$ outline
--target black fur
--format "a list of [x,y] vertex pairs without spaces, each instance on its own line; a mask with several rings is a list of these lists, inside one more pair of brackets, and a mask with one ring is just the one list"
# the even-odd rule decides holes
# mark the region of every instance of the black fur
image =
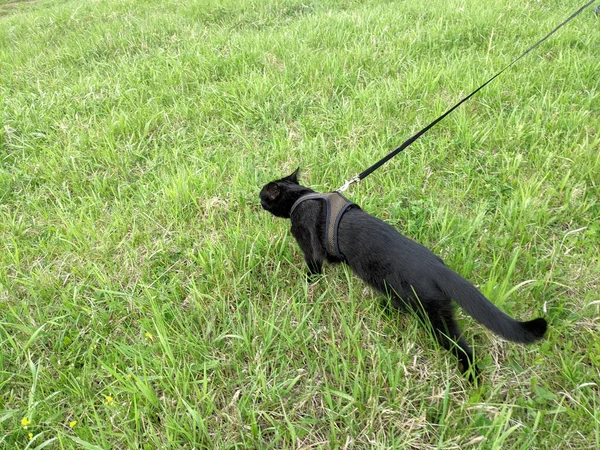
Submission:
[[[425,247],[404,236],[390,225],[358,208],[352,208],[343,215],[338,228],[339,251],[346,257],[346,262],[359,277],[379,291],[389,295],[393,306],[403,309],[410,308],[431,324],[434,334],[441,345],[455,354],[459,360],[462,370],[470,378],[478,374],[471,348],[461,336],[461,332],[455,320],[451,301],[453,300],[472,317],[495,333],[510,341],[527,344],[542,339],[548,326],[542,317],[526,322],[516,321],[496,307],[471,284],[444,264],[442,260]],[[303,253],[309,270],[308,277],[321,274],[323,261],[338,263],[343,261],[328,252],[325,240],[325,208],[322,200],[303,201],[295,210],[291,230]],[[268,183],[260,192],[261,207],[278,217],[290,218],[290,208],[299,197],[315,191],[298,184],[298,170],[282,179]]]

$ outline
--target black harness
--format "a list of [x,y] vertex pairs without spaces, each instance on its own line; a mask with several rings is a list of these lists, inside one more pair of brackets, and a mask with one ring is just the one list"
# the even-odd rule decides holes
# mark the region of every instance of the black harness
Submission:
[[345,256],[340,252],[338,242],[338,228],[341,218],[346,211],[353,207],[359,207],[335,191],[330,193],[318,193],[308,194],[301,197],[293,204],[290,213],[290,220],[294,211],[299,204],[307,200],[324,200],[326,207],[326,235],[327,251],[331,254],[345,261]]

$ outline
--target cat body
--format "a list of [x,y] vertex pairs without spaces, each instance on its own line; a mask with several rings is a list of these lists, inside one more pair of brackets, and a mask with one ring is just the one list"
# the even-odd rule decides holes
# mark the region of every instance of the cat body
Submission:
[[455,319],[452,304],[452,299],[472,317],[495,333],[511,341],[527,344],[543,338],[547,325],[543,317],[526,322],[518,322],[500,310],[487,299],[470,283],[445,265],[441,259],[424,246],[404,236],[392,226],[357,207],[348,208],[340,218],[337,233],[338,255],[329,251],[326,240],[326,210],[324,201],[317,198],[303,201],[297,204],[290,218],[291,207],[302,197],[315,191],[298,184],[297,170],[289,176],[267,184],[260,193],[262,207],[276,216],[291,219],[292,224],[291,231],[302,251],[308,267],[308,277],[321,274],[324,260],[333,263],[346,263],[363,280],[377,290],[389,296],[394,307],[413,310],[430,324],[439,343],[458,357],[462,371],[470,378],[476,376],[477,369],[474,363],[472,350],[461,336],[461,332]]

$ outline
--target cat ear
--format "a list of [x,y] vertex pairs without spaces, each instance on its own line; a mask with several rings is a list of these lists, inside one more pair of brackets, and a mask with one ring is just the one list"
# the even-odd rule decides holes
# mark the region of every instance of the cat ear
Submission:
[[296,184],[298,184],[298,176],[300,168],[299,166],[293,173],[285,178],[285,179],[290,181]]
[[280,189],[278,185],[273,183],[267,187],[267,193],[269,200],[273,201],[273,200],[277,199],[280,194]]

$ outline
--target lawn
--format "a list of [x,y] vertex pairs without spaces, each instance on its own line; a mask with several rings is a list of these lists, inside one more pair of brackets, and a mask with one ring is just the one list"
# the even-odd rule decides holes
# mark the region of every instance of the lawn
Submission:
[[45,0],[0,2],[0,448],[115,449],[330,449],[579,449],[600,447],[600,143],[600,19],[590,8],[385,166],[348,192],[348,198],[433,250],[502,309],[521,320],[542,316],[550,322],[545,341],[526,347],[502,341],[461,312],[461,324],[480,361],[483,377],[475,387],[459,375],[455,358],[439,347],[412,316],[385,313],[380,298],[343,266],[326,267],[325,277],[310,285],[305,279],[302,255],[289,232],[289,223],[262,211],[257,195],[262,185],[301,166],[303,181],[317,190],[333,190],[387,153],[497,71],[581,6],[565,1],[269,0]]

